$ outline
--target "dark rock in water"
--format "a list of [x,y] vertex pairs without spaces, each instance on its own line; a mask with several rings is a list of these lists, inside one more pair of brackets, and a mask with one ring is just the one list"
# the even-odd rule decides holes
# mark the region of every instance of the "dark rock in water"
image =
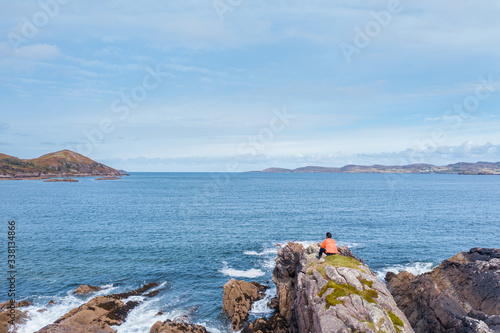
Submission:
[[253,303],[254,302],[261,299],[265,296],[265,290],[269,288],[256,282],[239,281],[234,279],[232,279],[226,283],[223,288],[223,310],[231,320],[232,328],[236,331],[241,329],[249,316],[249,312]]
[[[343,247],[339,248],[339,255],[329,256],[319,260],[315,258],[319,250],[319,245],[315,244],[305,249],[299,244],[290,243],[278,251],[273,279],[277,287],[277,291],[279,314],[285,319],[289,327],[287,332],[312,332],[316,333],[345,332],[392,332],[397,333],[413,331],[403,312],[398,308],[386,286],[366,265],[360,262],[348,248]],[[266,324],[261,321],[255,321],[253,327]],[[282,326],[275,332],[281,332]]]
[[500,249],[493,249],[474,248],[467,252],[462,252],[443,262],[431,272],[416,276],[404,271],[398,274],[390,273],[386,274],[386,281],[398,305],[406,315],[416,332],[500,332]]
[[[72,310],[60,318],[54,323],[45,327],[38,331],[38,333],[64,333],[68,332],[77,333],[109,333],[116,331],[110,327],[116,325],[120,325],[126,320],[127,313],[141,303],[134,301],[124,302],[125,299],[131,296],[143,295],[148,290],[157,286],[157,283],[151,283],[131,292],[96,297],[79,307]],[[86,287],[81,289],[87,290]]]
[[150,333],[209,333],[203,326],[193,324],[184,320],[178,320],[170,321],[172,320],[167,320],[164,322],[159,321],[154,324],[150,330]]
[[101,288],[96,286],[86,285],[80,285],[74,292],[74,294],[81,295],[85,295],[89,293],[94,292],[101,290]]

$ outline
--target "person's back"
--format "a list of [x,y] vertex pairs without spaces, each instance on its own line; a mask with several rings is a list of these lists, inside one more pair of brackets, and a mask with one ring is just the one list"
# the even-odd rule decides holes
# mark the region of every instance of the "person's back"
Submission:
[[329,231],[326,235],[326,239],[322,242],[321,246],[320,251],[317,257],[318,259],[321,258],[322,254],[326,254],[327,256],[331,255],[338,254],[338,250],[336,244],[336,242],[333,238],[332,240],[332,236],[330,232]]

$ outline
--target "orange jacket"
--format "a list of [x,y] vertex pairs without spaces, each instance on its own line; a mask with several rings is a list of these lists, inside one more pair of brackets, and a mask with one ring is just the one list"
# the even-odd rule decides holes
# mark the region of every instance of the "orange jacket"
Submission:
[[326,252],[327,253],[332,254],[330,253],[337,254],[338,254],[338,252],[335,239],[330,238],[326,238],[321,245],[321,248],[325,248]]

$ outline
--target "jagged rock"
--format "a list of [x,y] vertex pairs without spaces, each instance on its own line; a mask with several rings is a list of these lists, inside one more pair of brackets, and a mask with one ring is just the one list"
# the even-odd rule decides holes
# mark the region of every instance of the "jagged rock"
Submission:
[[170,321],[172,320],[167,320],[163,322],[159,321],[154,324],[150,330],[150,333],[190,333],[188,332],[195,333],[209,333],[204,327],[199,325],[195,325],[187,321],[183,320],[178,320]]
[[3,303],[0,303],[0,333],[15,332],[15,326],[8,323],[14,320],[14,324],[20,324],[24,322],[27,318],[26,312],[18,310],[19,308],[29,306],[33,304],[26,300],[19,302],[14,302],[14,308],[12,308],[12,304],[9,300]]
[[263,318],[256,319],[256,320],[243,328],[242,333],[287,333],[289,329],[288,322],[279,312],[275,312],[269,319]]
[[249,316],[249,312],[253,303],[254,302],[261,299],[265,296],[265,291],[268,287],[261,285],[256,282],[249,283],[245,281],[240,281],[232,279],[226,283],[223,288],[223,310],[228,315],[231,320],[232,328],[236,331],[241,329]]
[[316,256],[319,250],[319,245],[312,245],[305,250],[297,244],[289,244],[279,250],[273,277],[278,290],[279,312],[288,322],[290,332],[372,332],[376,331],[395,332],[414,332],[402,311],[398,308],[385,284],[376,277],[366,265],[358,261],[349,249],[343,249],[339,252],[348,256],[339,255],[331,256],[317,261]]
[[417,333],[424,332],[500,332],[500,249],[492,249],[474,248],[467,252],[462,252],[443,262],[431,272],[416,276],[404,271],[398,274],[390,273],[386,274],[386,281],[398,305],[404,312]]
[[277,287],[277,293],[279,313],[285,318],[290,318],[295,295],[296,271],[300,261],[301,255],[304,249],[301,244],[289,243],[287,245],[279,249],[273,274],[273,281]]
[[104,296],[97,296],[81,306],[72,310],[60,318],[54,323],[45,327],[38,331],[38,333],[64,333],[68,332],[77,333],[107,333],[116,332],[110,326],[120,325],[124,322],[129,311],[141,303],[134,301],[123,302],[129,297],[142,295],[148,290],[157,286],[157,283],[150,283],[134,291]]
[[89,293],[101,290],[101,288],[96,286],[86,285],[80,285],[74,292],[74,294],[80,295],[84,295]]

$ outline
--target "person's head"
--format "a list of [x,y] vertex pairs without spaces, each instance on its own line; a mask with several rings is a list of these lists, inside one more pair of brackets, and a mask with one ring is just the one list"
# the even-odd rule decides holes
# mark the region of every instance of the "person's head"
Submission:
[[327,238],[332,238],[332,234],[329,232],[327,232],[326,235]]

